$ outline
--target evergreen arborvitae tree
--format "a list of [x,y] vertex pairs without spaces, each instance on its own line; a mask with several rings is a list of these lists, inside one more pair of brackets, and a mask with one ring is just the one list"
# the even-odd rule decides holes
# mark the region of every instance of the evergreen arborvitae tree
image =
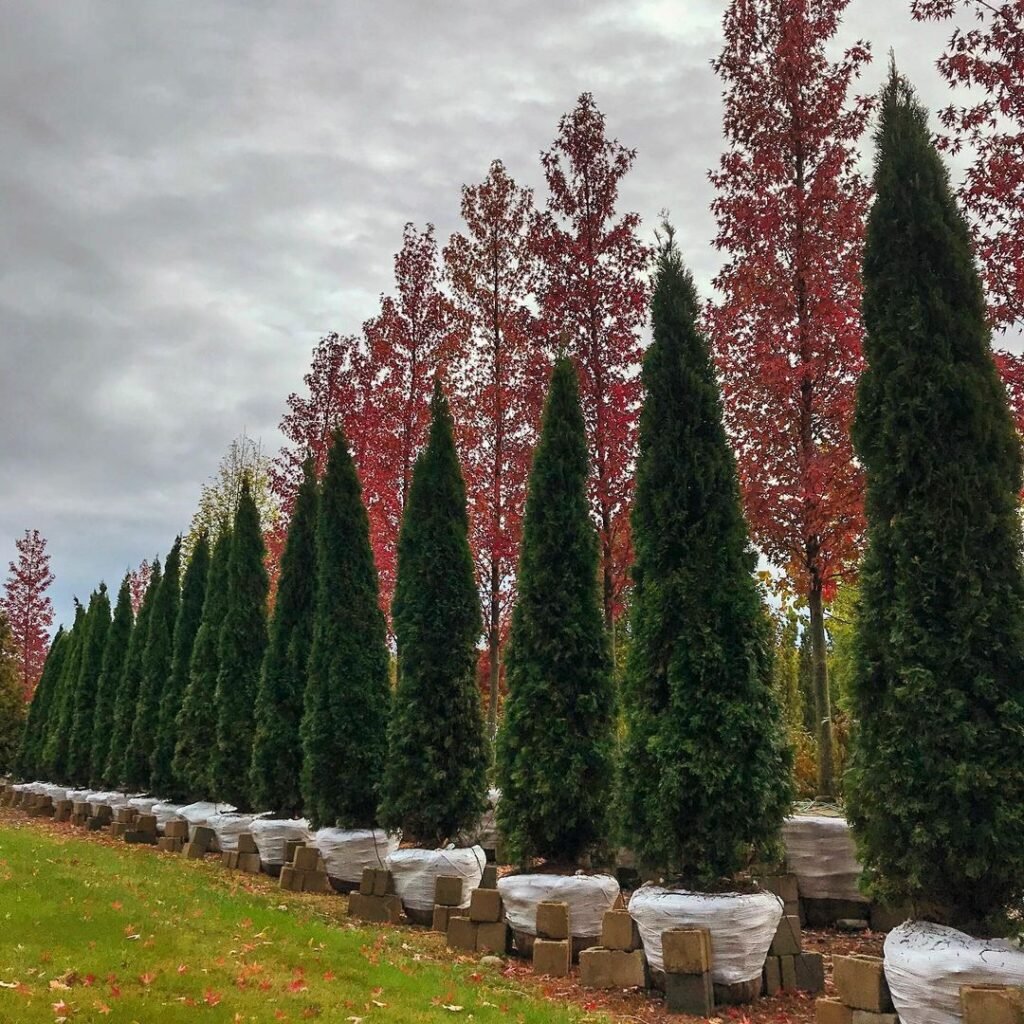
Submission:
[[375,823],[380,781],[387,752],[387,721],[391,696],[385,620],[379,605],[378,579],[370,545],[368,520],[356,471],[342,429],[336,429],[322,482],[317,527],[317,586],[313,637],[301,727],[303,762],[301,783],[304,810],[314,827],[337,826],[350,828],[371,827]]
[[635,551],[631,654],[623,686],[624,736],[620,785],[624,837],[644,863],[691,884],[707,884],[735,874],[757,853],[776,850],[780,826],[793,798],[791,754],[772,686],[772,629],[754,573],[757,564],[743,516],[735,460],[723,427],[721,398],[708,343],[697,327],[701,307],[669,228],[659,249],[652,303],[653,341],[645,356],[635,501],[631,518]]
[[866,472],[867,549],[860,576],[860,600],[851,701],[856,724],[855,753],[846,791],[868,878],[882,899],[909,903],[967,929],[995,927],[1003,909],[1024,899],[1024,580],[1018,498],[1022,474],[1021,449],[991,353],[984,298],[973,256],[969,231],[951,193],[947,172],[932,142],[925,110],[895,67],[881,99],[875,170],[875,199],[868,222],[864,269],[865,370],[858,389],[854,442]]
[[145,651],[152,613],[162,576],[159,557],[153,559],[151,577],[136,616],[115,704],[114,727],[111,738],[106,775],[111,785],[119,786],[125,783],[127,778],[127,762],[143,675]]
[[91,760],[94,722],[99,681],[111,620],[110,602],[105,583],[101,583],[98,590],[92,594],[86,617],[87,632],[75,694],[75,701],[68,752],[68,777],[72,783],[83,786],[88,784],[92,773]]
[[266,618],[268,579],[264,563],[265,551],[258,510],[247,477],[243,482],[234,524],[229,562],[227,604],[219,639],[218,655],[219,661],[215,698],[216,742],[211,754],[211,797],[242,808],[249,806],[249,770],[252,754],[254,706],[267,639]]
[[47,725],[47,735],[44,747],[42,771],[51,781],[58,783],[67,782],[67,756],[73,717],[75,689],[78,680],[86,631],[86,609],[76,598],[74,620],[68,638],[68,652],[62,663],[60,677],[57,683],[54,703]]
[[182,708],[189,680],[189,667],[196,635],[200,626],[210,563],[210,549],[208,536],[204,530],[197,539],[183,577],[179,603],[173,630],[171,660],[159,706],[156,733],[151,759],[151,789],[171,800],[184,799],[186,790],[182,780],[176,776],[173,766],[177,734],[177,717]]
[[227,604],[229,562],[232,532],[226,526],[219,530],[211,557],[199,628],[192,649],[188,670],[188,683],[175,724],[176,737],[172,771],[176,784],[181,787],[181,798],[194,801],[208,799],[211,793],[210,762],[216,739],[215,693],[219,664],[219,639]]
[[173,650],[173,635],[180,599],[180,560],[181,538],[177,537],[165,561],[160,586],[156,593],[150,614],[146,641],[142,661],[142,673],[135,715],[125,760],[125,782],[131,788],[150,790],[152,778],[152,757],[156,742],[162,697],[170,672]]
[[303,480],[298,490],[281,562],[278,587],[255,707],[255,723],[250,781],[253,806],[270,811],[283,817],[298,817],[302,810],[301,782],[302,754],[300,728],[312,638],[316,587],[316,542],[318,492],[312,459],[303,465]]
[[508,694],[497,749],[497,778],[502,797],[497,809],[498,823],[512,854],[523,861],[536,856],[560,864],[573,864],[590,851],[600,851],[609,838],[613,773],[615,700],[609,647],[602,618],[597,535],[589,514],[587,492],[588,463],[586,433],[574,367],[564,355],[555,364],[543,415],[540,439],[535,451],[524,518],[516,604],[513,611],[506,663]]
[[126,574],[120,587],[112,621],[107,634],[100,673],[96,688],[96,702],[92,729],[89,784],[96,787],[115,785],[117,780],[107,778],[107,768],[114,721],[117,696],[125,665],[132,631],[133,613],[131,601],[130,574]]
[[39,776],[42,772],[42,753],[45,742],[48,719],[54,704],[55,693],[61,673],[63,660],[67,652],[68,636],[61,625],[50,646],[41,675],[28,710],[27,718],[15,767],[15,773],[21,780]]
[[4,616],[0,613],[0,773],[5,774],[13,770],[22,746],[26,719],[26,709],[13,639],[10,628]]
[[476,682],[477,642],[481,632],[481,608],[469,543],[465,488],[455,444],[453,419],[439,384],[434,385],[428,442],[416,461],[400,533],[393,615],[398,657],[398,678],[388,731],[388,753],[381,794],[380,818],[382,825],[419,844],[439,847],[478,822],[486,806],[487,743],[479,689]]

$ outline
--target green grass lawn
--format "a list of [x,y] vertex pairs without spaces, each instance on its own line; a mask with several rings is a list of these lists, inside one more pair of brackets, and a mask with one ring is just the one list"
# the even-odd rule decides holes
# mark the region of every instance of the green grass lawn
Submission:
[[60,1020],[157,1024],[162,1021],[261,1022],[316,1020],[357,1024],[440,1021],[500,1022],[509,1020],[533,1024],[605,1020],[579,1008],[556,1005],[471,959],[455,961],[438,936],[405,928],[354,927],[347,921],[344,898],[282,893],[271,879],[227,871],[215,860],[198,862],[85,834],[48,821],[24,819],[18,812],[2,811],[0,825],[0,1023],[27,1024]]

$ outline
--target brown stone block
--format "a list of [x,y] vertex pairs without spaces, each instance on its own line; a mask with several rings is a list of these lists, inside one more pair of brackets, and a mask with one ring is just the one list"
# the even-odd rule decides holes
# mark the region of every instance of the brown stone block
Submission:
[[568,939],[556,940],[551,940],[536,938],[533,947],[533,964],[535,973],[555,977],[565,977],[569,972],[571,960],[571,943]]
[[221,861],[223,866],[229,869],[237,869],[238,863],[238,853],[235,851],[224,851],[221,855]]
[[890,1013],[893,1009],[882,958],[863,955],[833,956],[833,980],[840,999],[850,1008],[879,1013]]
[[295,850],[306,845],[304,841],[300,840],[286,840],[285,847],[285,864],[291,864],[294,862]]
[[258,848],[251,833],[240,833],[238,837],[237,848],[240,855],[251,854],[258,854]]
[[452,948],[475,951],[478,925],[467,917],[450,917],[446,940],[448,946]]
[[471,920],[478,923],[500,922],[503,918],[503,904],[499,892],[495,890],[476,889],[471,893],[470,912],[469,916]]
[[175,819],[167,822],[164,826],[164,836],[171,838],[180,838],[186,841],[188,840],[189,832],[188,822],[183,819]]
[[106,804],[97,805],[96,809],[93,816],[104,819],[109,823],[113,818],[113,810],[111,806]]
[[476,951],[482,953],[495,953],[501,955],[507,954],[509,946],[509,928],[505,921],[482,923],[478,925],[476,937]]
[[320,893],[329,892],[331,888],[328,874],[324,871],[320,870],[302,871],[302,892]]
[[799,953],[801,949],[801,930],[798,916],[790,916],[786,915],[781,918],[769,950],[770,955],[777,956],[793,956]]
[[626,910],[608,910],[602,917],[601,946],[609,950],[617,950],[630,951],[641,948],[641,944],[637,924]]
[[302,892],[302,876],[300,872],[291,865],[283,865],[279,878],[279,885],[281,889],[289,891],[298,892]]
[[494,863],[489,863],[485,865],[479,887],[487,889],[496,889],[498,877],[497,874],[497,865]]
[[190,843],[200,848],[204,853],[210,850],[215,840],[215,834],[211,828],[207,826],[194,826],[190,831]]
[[392,874],[387,868],[376,868],[374,872],[373,895],[380,897],[390,895],[394,893],[394,886]]
[[123,839],[125,834],[130,828],[130,823],[115,821],[110,825],[110,833],[112,837]]
[[367,896],[372,895],[375,881],[375,868],[364,868],[362,874],[359,889],[359,894]]
[[463,878],[455,876],[438,876],[435,881],[435,905],[449,907],[461,905],[463,900]]
[[165,836],[158,839],[157,848],[163,852],[176,854],[181,853],[185,842],[179,837],[169,837]]
[[960,987],[960,995],[964,1024],[1024,1024],[1024,988],[994,985],[972,985]]
[[139,814],[134,823],[134,828],[136,831],[149,833],[155,835],[157,832],[157,820],[155,816],[151,814]]
[[762,994],[769,996],[775,995],[782,989],[781,969],[781,965],[778,957],[769,955],[766,959],[762,974]]
[[181,852],[186,859],[196,859],[201,860],[205,856],[206,850],[194,843],[189,842],[183,844]]
[[557,940],[570,938],[569,906],[565,901],[539,901],[536,911],[536,934],[539,938]]
[[291,864],[297,869],[303,871],[315,871],[319,868],[320,858],[319,850],[315,847],[306,846],[296,847]]
[[261,861],[258,853],[252,853],[248,852],[244,853],[238,853],[238,867],[241,871],[249,873],[259,873],[261,869]]
[[852,1009],[843,1004],[840,1000],[832,998],[819,998],[815,1004],[816,1024],[852,1024]]
[[133,824],[138,812],[134,808],[127,806],[121,806],[114,809],[114,821],[118,823],[129,824]]
[[662,933],[664,968],[666,974],[703,974],[710,970],[712,962],[710,931],[705,928],[673,928]]
[[797,990],[813,994],[818,994],[825,991],[825,977],[823,956],[819,953],[804,952],[794,956],[794,962]]
[[712,1015],[715,1003],[713,987],[710,971],[693,974],[665,974],[665,987],[666,1005],[669,1013],[705,1017]]

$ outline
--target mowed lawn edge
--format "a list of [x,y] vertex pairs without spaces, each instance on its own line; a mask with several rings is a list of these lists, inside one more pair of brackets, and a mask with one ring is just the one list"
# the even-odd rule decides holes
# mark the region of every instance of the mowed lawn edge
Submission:
[[260,1022],[315,1020],[368,1024],[378,1021],[514,1021],[537,1024],[610,1020],[605,1016],[549,1001],[473,958],[459,957],[444,947],[441,936],[408,928],[356,926],[347,919],[345,900],[335,895],[296,894],[280,890],[272,878],[225,870],[217,860],[191,861],[147,847],[125,845],[101,834],[75,835],[69,827],[3,810],[0,823],[0,1024],[31,1024],[59,1020],[158,1024],[163,1021]]

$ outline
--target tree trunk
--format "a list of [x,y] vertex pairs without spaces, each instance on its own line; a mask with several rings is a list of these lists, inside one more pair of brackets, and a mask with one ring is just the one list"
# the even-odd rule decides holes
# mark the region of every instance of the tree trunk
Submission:
[[818,762],[818,795],[829,798],[834,797],[832,727],[826,656],[826,641],[824,625],[822,593],[820,582],[814,581],[808,595],[810,618],[812,678],[817,728]]
[[499,592],[499,578],[497,561],[493,560],[491,568],[491,587],[488,638],[489,660],[489,698],[487,723],[489,738],[493,741],[497,731],[497,719],[499,695],[500,667]]

